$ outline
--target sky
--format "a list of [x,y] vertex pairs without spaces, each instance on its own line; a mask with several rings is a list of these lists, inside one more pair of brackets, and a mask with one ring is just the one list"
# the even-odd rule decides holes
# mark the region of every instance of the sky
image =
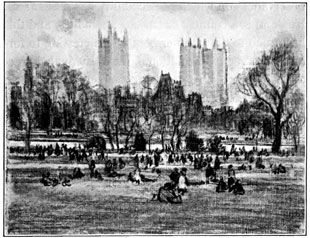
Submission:
[[240,97],[235,91],[234,78],[247,67],[251,66],[264,50],[268,50],[273,44],[286,39],[295,39],[301,52],[305,53],[305,44],[306,10],[305,5],[299,4],[176,4],[160,3],[156,4],[126,3],[67,4],[59,3],[5,3],[5,50],[6,74],[8,81],[18,78],[22,80],[25,59],[29,55],[35,63],[47,61],[55,64],[60,63],[67,63],[71,68],[80,69],[93,86],[98,84],[98,28],[103,32],[103,36],[107,36],[108,22],[112,24],[113,32],[116,28],[119,37],[123,37],[124,29],[128,30],[129,45],[130,81],[139,83],[145,75],[150,75],[159,79],[160,72],[169,73],[174,80],[179,80],[179,58],[180,44],[182,37],[186,43],[191,36],[192,42],[197,42],[197,38],[206,39],[208,47],[212,46],[215,38],[217,38],[220,48],[224,40],[228,49],[228,83],[230,90],[230,104],[235,107],[240,101]]

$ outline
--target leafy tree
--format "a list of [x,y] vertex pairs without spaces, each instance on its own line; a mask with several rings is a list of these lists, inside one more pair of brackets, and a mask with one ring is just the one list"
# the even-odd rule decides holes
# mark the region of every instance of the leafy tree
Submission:
[[221,138],[219,136],[215,135],[214,137],[209,139],[208,141],[209,151],[212,152],[218,153],[219,151],[219,147],[220,149],[219,145],[221,144]]
[[135,139],[134,144],[134,148],[139,151],[145,151],[146,149],[146,145],[147,143],[144,137],[143,133],[137,133]]
[[20,106],[22,103],[22,93],[20,85],[19,87],[19,82],[15,83],[12,83],[11,94],[10,96],[11,100],[9,107],[9,118],[10,126],[15,129],[22,129],[22,111]]
[[198,136],[194,130],[191,130],[186,138],[186,148],[190,150],[191,151],[200,151],[203,146],[203,140],[200,138]]
[[24,76],[24,89],[23,102],[23,106],[25,111],[26,119],[26,126],[25,145],[26,153],[30,153],[30,138],[33,122],[34,96],[33,88],[34,84],[33,79],[33,67],[32,62],[29,56],[28,55],[26,62],[26,66]]
[[255,66],[249,69],[242,75],[238,75],[237,80],[238,89],[244,94],[253,97],[268,106],[270,111],[273,116],[275,124],[275,135],[272,147],[272,151],[276,153],[279,152],[281,144],[282,130],[284,126],[292,116],[293,114],[285,104],[285,100],[290,92],[293,90],[299,80],[299,65],[300,63],[295,54],[294,42],[292,42],[275,45],[268,53],[263,53],[262,57],[256,62]]

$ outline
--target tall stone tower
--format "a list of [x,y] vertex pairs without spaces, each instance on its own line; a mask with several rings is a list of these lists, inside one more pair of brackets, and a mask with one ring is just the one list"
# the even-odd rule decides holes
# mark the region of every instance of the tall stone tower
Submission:
[[108,34],[107,38],[103,38],[99,28],[98,35],[98,46],[99,68],[99,85],[104,87],[108,89],[112,89],[116,86],[124,86],[129,84],[129,59],[128,36],[126,29],[124,33],[123,39],[118,38],[116,30],[112,34],[112,27],[109,21],[108,30]]
[[212,49],[208,49],[206,40],[205,39],[202,46],[199,37],[197,40],[197,45],[193,45],[190,38],[187,45],[185,45],[182,38],[180,49],[180,79],[184,87],[185,94],[187,95],[192,92],[196,92],[201,94],[204,105],[209,105],[215,108],[219,108],[219,107],[228,105],[227,72],[228,74],[227,57],[227,51],[225,43],[223,41],[223,47],[219,48],[216,38],[213,45]]

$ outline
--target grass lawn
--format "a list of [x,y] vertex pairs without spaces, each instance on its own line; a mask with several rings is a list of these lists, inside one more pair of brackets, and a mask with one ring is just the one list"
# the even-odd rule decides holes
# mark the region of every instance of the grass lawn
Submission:
[[[102,181],[93,180],[89,178],[88,170],[81,166],[86,175],[83,179],[73,180],[71,187],[63,187],[59,185],[55,187],[45,187],[39,182],[42,172],[48,168],[55,175],[58,167],[46,162],[31,161],[20,163],[8,163],[6,189],[6,233],[10,235],[69,234],[178,234],[305,234],[305,202],[304,157],[298,157],[283,158],[277,157],[268,157],[263,159],[268,168],[264,170],[236,171],[236,176],[242,180],[246,193],[242,196],[236,196],[228,192],[219,194],[215,192],[215,185],[189,186],[189,193],[184,197],[182,205],[165,204],[155,201],[150,201],[151,195],[156,192],[163,183],[169,180],[168,176],[172,168],[163,168],[163,175],[157,182],[135,185],[126,181],[126,177],[112,179],[107,177]],[[288,169],[292,163],[296,172],[283,175],[271,175],[268,164],[277,161],[283,163]],[[189,167],[188,178],[198,180],[203,179],[203,171],[197,171]],[[61,163],[62,170],[68,173],[72,173],[72,165]],[[128,174],[134,167],[127,166],[121,172]],[[143,174],[150,178],[156,177],[149,171],[142,171]],[[228,162],[236,165],[243,162],[230,160],[222,167],[227,168]],[[219,173],[225,174],[226,169]]]

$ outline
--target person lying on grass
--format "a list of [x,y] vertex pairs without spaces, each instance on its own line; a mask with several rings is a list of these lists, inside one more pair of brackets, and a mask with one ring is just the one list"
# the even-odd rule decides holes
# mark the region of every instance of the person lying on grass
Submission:
[[105,163],[105,167],[103,173],[104,176],[116,178],[114,177],[121,177],[126,175],[124,174],[119,173],[114,170],[115,168],[112,163],[110,159],[108,159]]
[[270,165],[271,171],[274,175],[275,174],[286,173],[286,169],[282,164],[276,165],[277,164],[272,164]]
[[145,175],[141,174],[141,170],[138,168],[137,167],[134,171],[129,173],[128,177],[128,181],[132,182],[133,183],[140,184],[146,182],[154,182],[158,179],[154,179],[146,178]]

